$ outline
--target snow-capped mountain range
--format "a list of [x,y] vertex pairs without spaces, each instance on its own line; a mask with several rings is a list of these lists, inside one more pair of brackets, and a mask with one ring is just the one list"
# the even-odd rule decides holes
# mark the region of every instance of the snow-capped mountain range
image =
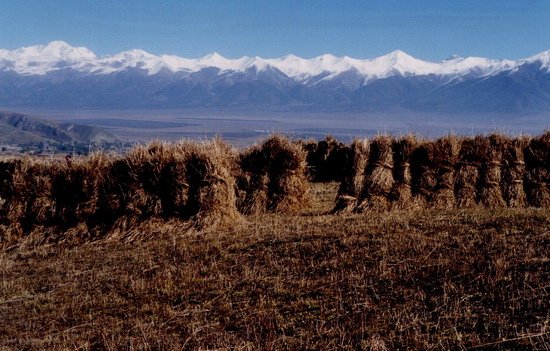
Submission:
[[440,62],[430,62],[417,59],[399,50],[373,59],[338,57],[328,54],[309,59],[289,55],[279,58],[243,57],[231,60],[216,53],[193,59],[169,55],[157,56],[137,49],[100,57],[85,47],[73,47],[62,41],[54,41],[47,44],[11,50],[0,50],[0,105],[123,107],[245,106],[250,105],[305,106],[309,108],[376,109],[399,108],[428,111],[484,111],[526,112],[550,110],[550,50],[521,60],[498,60],[476,57],[463,58],[455,56]]

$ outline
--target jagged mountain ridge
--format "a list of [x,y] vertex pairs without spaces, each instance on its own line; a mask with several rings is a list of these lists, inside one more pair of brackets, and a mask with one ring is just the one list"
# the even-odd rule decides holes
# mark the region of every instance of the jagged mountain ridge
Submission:
[[113,55],[98,56],[86,48],[76,48],[58,40],[48,44],[12,50],[0,50],[0,106],[35,106],[115,108],[199,107],[218,106],[259,107],[273,106],[319,110],[329,109],[356,110],[383,110],[399,108],[414,111],[447,112],[494,112],[521,113],[550,111],[550,50],[528,58],[512,61],[470,57],[453,57],[440,62],[422,61],[399,50],[371,60],[324,55],[310,59],[289,55],[275,59],[252,57],[227,59],[216,53],[196,59],[190,59],[166,55],[156,56],[141,50],[132,50]]

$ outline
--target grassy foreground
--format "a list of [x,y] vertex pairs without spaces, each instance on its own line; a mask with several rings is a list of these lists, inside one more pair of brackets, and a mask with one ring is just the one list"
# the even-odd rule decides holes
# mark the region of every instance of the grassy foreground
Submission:
[[186,231],[176,223],[149,223],[129,235],[126,240],[104,240],[76,246],[45,245],[0,253],[0,350],[40,349],[217,350],[231,349],[242,350],[404,350],[511,350],[550,349],[550,213],[549,209],[455,210],[346,215],[328,215],[336,193],[337,184],[315,184],[313,205],[295,216],[269,214],[249,217],[229,230],[210,232]]

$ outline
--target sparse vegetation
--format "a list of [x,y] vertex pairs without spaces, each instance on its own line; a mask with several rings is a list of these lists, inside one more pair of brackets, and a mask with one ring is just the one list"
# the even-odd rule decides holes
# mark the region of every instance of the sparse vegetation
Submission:
[[[208,144],[151,144],[121,156],[96,155],[70,162],[22,159],[0,162],[1,229],[3,250],[0,254],[0,349],[167,349],[316,350],[320,349],[415,350],[541,350],[550,348],[550,298],[549,294],[550,210],[537,190],[548,191],[548,133],[535,138],[445,138],[434,141],[418,140],[410,136],[395,140],[384,136],[372,141],[358,140],[345,148],[348,162],[341,183],[309,183],[305,180],[307,152],[279,135],[240,153],[217,140]],[[242,203],[256,205],[258,210],[248,212]],[[335,199],[345,204],[334,213]],[[250,194],[259,183],[263,193]]]

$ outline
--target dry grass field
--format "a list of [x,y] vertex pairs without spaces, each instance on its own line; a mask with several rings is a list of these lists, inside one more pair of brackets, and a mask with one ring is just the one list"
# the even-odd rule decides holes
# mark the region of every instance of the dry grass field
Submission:
[[0,350],[439,350],[550,350],[550,210],[546,208],[488,208],[398,210],[382,213],[330,214],[338,191],[338,183],[314,183],[310,191],[312,200],[296,214],[261,213],[247,216],[225,229],[195,229],[175,220],[166,221],[148,220],[119,238],[108,237],[78,245],[57,243],[11,249],[0,253]]

